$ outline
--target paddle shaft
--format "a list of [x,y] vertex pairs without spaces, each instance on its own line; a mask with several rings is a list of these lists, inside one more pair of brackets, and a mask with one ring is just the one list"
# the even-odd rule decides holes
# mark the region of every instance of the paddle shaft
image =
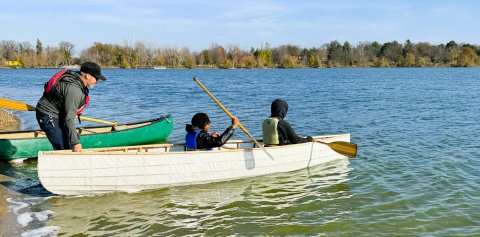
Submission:
[[[198,79],[194,78],[194,79],[200,86],[214,101],[230,118],[233,118],[234,116],[218,101],[214,96],[214,95],[209,92],[207,88],[205,88],[201,82]],[[240,123],[238,126],[251,138],[254,139],[253,137],[244,126]]]
[[83,116],[80,116],[81,121],[82,120],[94,122],[108,124],[113,126],[114,127],[118,126],[117,125],[117,122],[111,122],[97,119]]
[[[208,89],[195,77],[192,79],[205,91],[220,108],[231,118],[235,117],[216,99],[214,95],[210,93]],[[252,136],[244,126],[240,123],[238,126],[245,132],[245,134],[251,138],[257,146],[261,148],[273,159],[273,158],[257,140]]]
[[[0,108],[4,108],[8,109],[24,111],[36,111],[36,107],[20,102],[3,98],[0,98]],[[116,122],[110,122],[93,118],[82,116],[80,116],[81,121],[82,120],[94,122],[107,124],[111,125],[114,127],[118,126]]]

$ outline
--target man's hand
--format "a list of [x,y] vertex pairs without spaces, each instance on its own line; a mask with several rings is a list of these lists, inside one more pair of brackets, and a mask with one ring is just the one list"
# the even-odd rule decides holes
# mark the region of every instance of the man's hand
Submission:
[[80,143],[78,144],[77,144],[72,147],[72,151],[75,152],[81,152],[82,151],[82,147]]
[[218,137],[220,134],[218,132],[214,132],[212,135],[212,137]]

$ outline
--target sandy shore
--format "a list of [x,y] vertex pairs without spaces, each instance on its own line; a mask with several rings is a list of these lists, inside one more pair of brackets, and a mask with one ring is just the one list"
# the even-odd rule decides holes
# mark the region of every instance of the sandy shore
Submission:
[[[12,191],[0,184],[0,219],[2,219],[0,226],[1,231],[0,236],[4,235],[9,224],[11,224],[7,220],[6,216],[8,212],[8,204],[6,198],[12,195]],[[20,120],[14,115],[4,110],[0,109],[0,131],[8,131],[19,130],[20,126]],[[16,181],[10,177],[0,174],[0,182],[11,181]]]
[[[13,197],[11,196],[18,195],[14,191],[10,190],[2,185],[0,185],[0,236],[9,236],[12,234],[12,230],[13,226],[17,225],[14,218],[13,217],[9,211],[9,203],[6,201],[8,197]],[[9,181],[13,182],[16,180],[12,178],[1,174],[0,175],[0,182],[4,182]]]
[[0,131],[10,131],[19,130],[20,126],[20,122],[19,118],[12,114],[2,109],[0,109]]
[[[8,196],[12,194],[13,191],[10,190],[2,185],[0,185],[0,216],[1,216],[7,212],[7,205],[8,207],[6,200]],[[0,174],[0,182],[6,182],[10,181],[14,182],[16,180],[12,178],[11,177]]]

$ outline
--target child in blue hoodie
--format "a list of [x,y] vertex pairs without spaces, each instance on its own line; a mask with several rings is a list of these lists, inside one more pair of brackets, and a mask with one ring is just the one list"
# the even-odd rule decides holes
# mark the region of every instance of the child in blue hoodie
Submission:
[[209,118],[207,114],[203,113],[198,113],[193,116],[191,123],[186,125],[186,145],[188,150],[205,149],[210,150],[214,147],[220,147],[224,145],[230,138],[233,134],[235,129],[240,123],[236,117],[232,118],[232,123],[221,135],[217,132],[210,134],[208,133],[211,127],[211,123]]

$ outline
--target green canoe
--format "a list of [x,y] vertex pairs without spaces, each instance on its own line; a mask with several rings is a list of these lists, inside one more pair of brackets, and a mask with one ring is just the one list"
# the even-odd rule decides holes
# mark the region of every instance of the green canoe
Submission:
[[[173,120],[171,116],[167,115],[159,118],[140,122],[117,125],[114,132],[111,126],[81,127],[76,129],[80,135],[80,140],[83,148],[97,148],[106,147],[125,146],[156,143],[166,140],[172,131],[173,127]],[[37,157],[39,151],[46,151],[53,150],[52,146],[42,131],[31,130],[31,131],[0,132],[0,160],[6,160],[23,159]]]

